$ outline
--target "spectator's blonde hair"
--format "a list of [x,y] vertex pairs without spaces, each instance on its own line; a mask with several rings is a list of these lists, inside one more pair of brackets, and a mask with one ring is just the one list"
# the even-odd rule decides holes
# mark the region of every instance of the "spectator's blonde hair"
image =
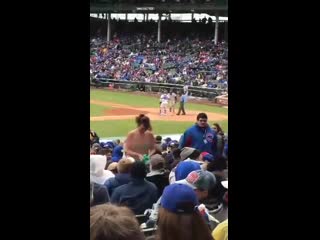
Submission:
[[137,219],[133,213],[130,209],[126,207],[122,207],[110,204],[104,204],[95,206],[90,209],[90,240],[144,240],[144,235],[140,229]]

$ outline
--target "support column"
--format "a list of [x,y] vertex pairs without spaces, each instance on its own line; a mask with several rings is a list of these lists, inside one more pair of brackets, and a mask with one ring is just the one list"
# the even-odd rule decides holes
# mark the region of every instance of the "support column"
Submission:
[[194,13],[191,13],[191,23],[194,17]]
[[111,42],[110,41],[111,28],[110,30],[111,23],[110,25],[111,21],[111,14],[109,13],[107,13],[108,20],[107,29],[107,42]]
[[157,40],[160,44],[161,38],[161,18],[162,14],[160,13],[157,15],[159,16],[158,23],[158,29]]
[[216,45],[218,42],[218,35],[219,21],[219,15],[220,14],[216,13],[216,17],[215,32],[215,36],[214,41]]
[[146,17],[146,21],[148,21],[149,14],[147,12]]
[[127,22],[128,18],[128,13],[126,13],[125,15],[125,19]]
[[143,13],[143,20],[145,23],[146,19],[146,15],[147,14]]

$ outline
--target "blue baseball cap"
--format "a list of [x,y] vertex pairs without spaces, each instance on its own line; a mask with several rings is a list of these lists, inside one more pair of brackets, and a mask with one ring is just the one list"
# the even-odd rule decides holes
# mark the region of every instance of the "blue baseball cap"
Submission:
[[180,162],[176,168],[175,173],[175,177],[176,181],[178,181],[186,178],[190,172],[197,170],[200,170],[201,168],[200,164],[193,161],[182,161],[184,162]]
[[170,147],[178,147],[179,146],[179,142],[175,140],[173,140],[169,142],[168,145]]
[[101,144],[103,148],[113,149],[114,146],[113,145],[111,142],[102,142]]
[[168,185],[164,190],[161,199],[161,207],[162,207],[167,210],[174,213],[191,213],[195,211],[195,207],[199,204],[197,197],[193,189],[186,185],[173,183],[175,184]]
[[214,159],[213,155],[207,152],[202,152],[201,154],[204,161],[212,162]]
[[123,147],[118,145],[119,146],[116,146],[113,150],[112,156],[111,160],[114,162],[118,162],[123,156]]

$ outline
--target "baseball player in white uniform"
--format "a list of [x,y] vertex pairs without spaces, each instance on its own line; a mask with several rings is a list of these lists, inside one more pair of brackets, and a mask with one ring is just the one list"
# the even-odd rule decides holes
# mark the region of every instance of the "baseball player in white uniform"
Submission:
[[166,115],[167,110],[169,101],[169,97],[168,94],[165,93],[161,95],[160,100],[161,104],[160,105],[160,115]]

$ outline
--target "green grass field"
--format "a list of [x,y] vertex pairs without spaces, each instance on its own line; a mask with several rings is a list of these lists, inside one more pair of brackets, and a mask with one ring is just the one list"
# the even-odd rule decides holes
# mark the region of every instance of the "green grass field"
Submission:
[[105,111],[113,108],[110,107],[102,106],[94,104],[90,104],[90,116],[103,116]]
[[[105,101],[128,105],[138,107],[151,107],[158,108],[159,106],[157,99],[154,97],[142,96],[138,94],[127,93],[119,92],[113,92],[101,90],[91,90],[90,95],[90,100],[96,100]],[[96,131],[101,138],[113,137],[120,136],[125,136],[128,132],[136,127],[134,119],[130,120],[118,120],[96,121],[90,121],[90,128]],[[153,132],[156,134],[174,134],[183,133],[188,127],[192,126],[192,122],[161,121],[152,121]],[[188,109],[206,112],[210,112],[219,113],[227,115],[229,110],[220,107],[197,104],[188,103]],[[103,116],[103,112],[108,109],[112,109],[110,107],[106,107],[94,104],[90,104],[90,116]],[[228,121],[224,120],[219,122],[225,132],[227,132],[228,126]],[[209,119],[210,124],[214,123]]]

